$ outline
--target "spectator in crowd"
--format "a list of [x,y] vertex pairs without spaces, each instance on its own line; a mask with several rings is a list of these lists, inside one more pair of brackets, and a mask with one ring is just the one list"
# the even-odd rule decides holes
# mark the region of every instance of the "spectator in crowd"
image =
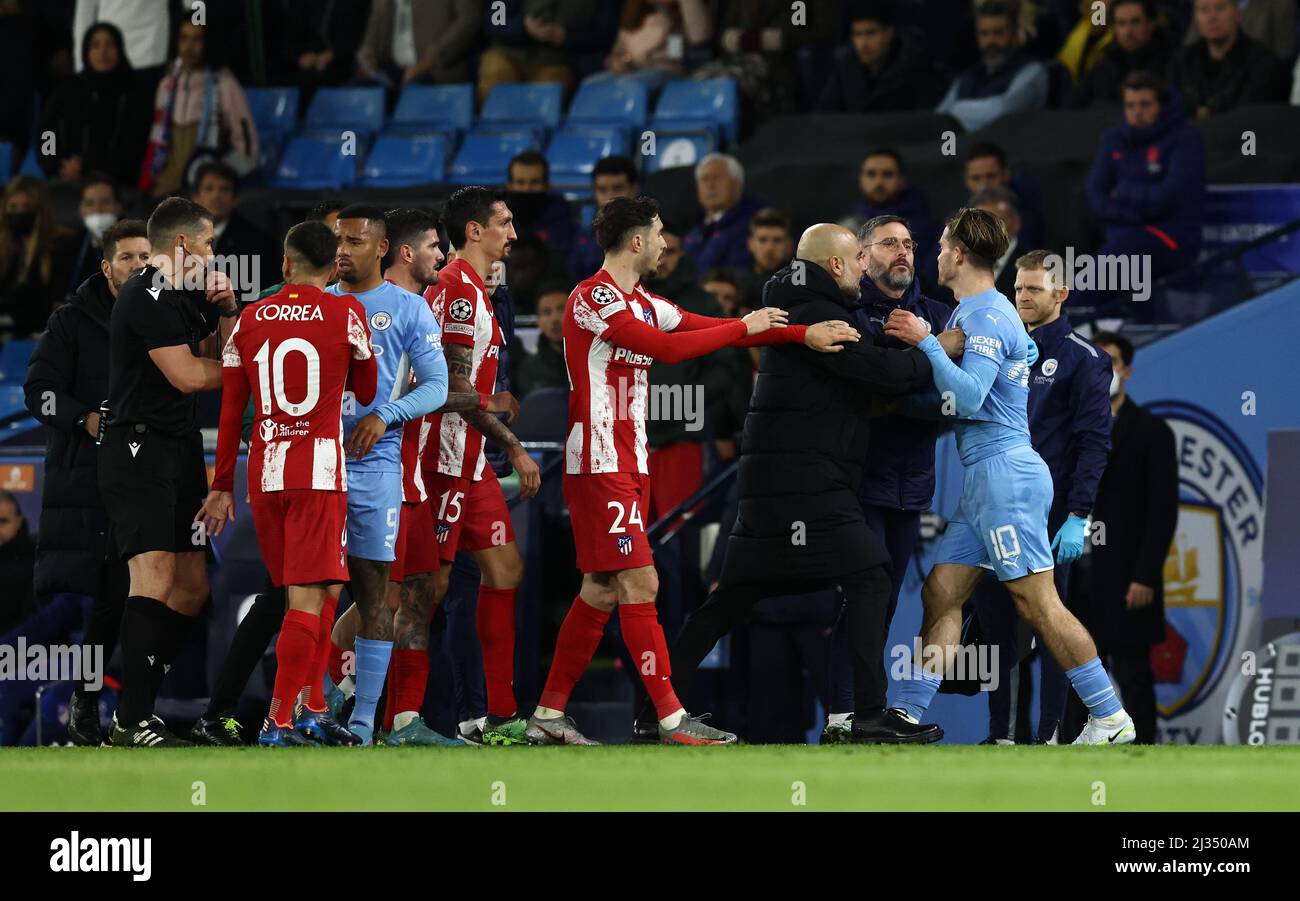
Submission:
[[990,0],[979,7],[976,17],[976,35],[981,61],[957,76],[937,108],[938,112],[951,115],[968,131],[975,131],[1010,113],[1044,108],[1050,82],[1045,67],[1024,52],[1016,28],[1015,14],[1007,4]]
[[148,95],[140,88],[123,48],[123,35],[115,24],[100,22],[86,30],[82,39],[80,74],[61,82],[53,91],[44,110],[41,131],[54,134],[54,154],[39,156],[40,163],[48,177],[74,182],[90,172],[103,172],[121,184],[132,184],[137,179],[149,131]]
[[[1235,0],[1234,4],[1239,11],[1241,32],[1267,47],[1279,61],[1291,61],[1295,48],[1297,5],[1295,0]],[[1201,37],[1194,20],[1186,30],[1184,44],[1189,45],[1196,43]]]
[[1064,66],[1076,82],[1090,72],[1114,40],[1114,29],[1108,28],[1114,0],[1104,0],[1098,10],[1095,0],[1079,0],[1080,17],[1067,36],[1056,56],[1057,61]]
[[[1176,529],[1179,501],[1177,452],[1173,430],[1162,420],[1145,409],[1125,393],[1127,381],[1131,378],[1134,350],[1130,341],[1115,332],[1097,332],[1092,341],[1110,355],[1114,371],[1111,387],[1111,455],[1100,481],[1092,518],[1107,525],[1107,541],[1092,546],[1077,577],[1083,591],[1073,592],[1083,613],[1082,620],[1096,640],[1100,654],[1117,685],[1136,727],[1138,744],[1156,743],[1157,715],[1150,648],[1166,639],[1163,599],[1164,566]],[[1085,715],[1076,698],[1071,696],[1067,721],[1077,730]],[[1073,733],[1063,729],[1063,740]]]
[[944,84],[940,72],[930,61],[923,49],[909,32],[898,28],[896,7],[893,0],[862,0],[851,5],[848,17],[850,42],[835,49],[832,69],[816,103],[817,111],[860,113],[931,108],[943,96]]
[[1233,0],[1196,0],[1194,23],[1200,38],[1194,43],[1183,47],[1175,55],[1170,72],[1173,85],[1181,92],[1189,110],[1199,119],[1225,112],[1246,104],[1279,101],[1285,99],[1285,80],[1283,66],[1267,47],[1241,31],[1242,11]]
[[517,397],[521,399],[541,388],[569,388],[563,345],[563,319],[570,291],[568,282],[548,282],[539,289],[537,303],[537,325],[539,333],[536,352],[520,358],[516,366],[514,379]]
[[[74,47],[84,47],[85,36],[97,23],[107,23],[117,28],[124,39],[123,56],[131,61],[137,73],[137,82],[148,91],[152,90],[164,73],[171,30],[170,4],[160,4],[155,0],[76,0],[72,38]],[[75,60],[77,73],[85,71],[89,64],[84,53]]]
[[1047,243],[1041,207],[1041,193],[1036,181],[1022,171],[1012,167],[1003,148],[990,140],[973,143],[968,152],[964,167],[964,180],[968,191],[972,196],[989,187],[1007,187],[1017,196],[1021,225],[1020,237],[1022,247],[1039,247]]
[[749,268],[753,262],[747,247],[749,221],[755,213],[766,205],[761,199],[744,194],[744,169],[735,157],[719,153],[709,153],[696,164],[695,175],[698,202],[703,211],[703,220],[688,233],[684,240],[684,249],[701,271],[721,265],[733,266],[743,270]]
[[[259,293],[264,285],[279,276],[283,254],[282,248],[270,235],[241,215],[237,210],[239,199],[239,179],[235,171],[224,163],[212,161],[204,163],[196,170],[192,199],[213,215],[214,253],[226,263],[224,269],[238,291],[249,291],[253,294]],[[251,295],[240,299],[251,300]]]
[[706,0],[680,0],[676,3],[665,3],[652,0],[628,0],[624,4],[618,32],[612,49],[605,59],[603,71],[590,77],[594,79],[612,78],[635,79],[656,90],[673,77],[685,74],[689,49],[707,45],[713,37],[713,22]]
[[750,221],[747,247],[753,259],[753,265],[746,275],[749,280],[749,291],[752,296],[760,297],[763,286],[773,274],[790,262],[794,249],[794,239],[789,218],[773,207],[766,207],[756,213]]
[[70,239],[70,245],[77,249],[65,295],[70,297],[81,283],[101,270],[100,264],[103,259],[102,240],[106,231],[117,223],[122,211],[122,206],[116,185],[108,176],[92,172],[83,180],[79,208],[81,227]]
[[54,211],[45,184],[37,178],[19,175],[10,181],[4,192],[2,205],[3,219],[0,223],[0,311],[11,316],[13,334],[19,338],[34,335],[42,329],[54,305],[63,299],[63,291],[71,276],[76,249],[67,230],[56,224]]
[[1124,84],[1124,122],[1104,132],[1086,184],[1089,208],[1104,227],[1105,237],[1098,254],[1140,254],[1150,256],[1152,277],[1157,277],[1193,262],[1200,247],[1203,197],[1206,179],[1204,146],[1199,130],[1189,122],[1180,99],[1166,91],[1156,75],[1140,71],[1129,75]]
[[700,278],[700,286],[713,296],[724,316],[728,318],[742,318],[752,307],[753,302],[749,297],[739,273],[733,267],[719,266],[706,271]]
[[[29,363],[24,389],[27,408],[46,428],[48,437],[42,500],[42,516],[35,571],[35,591],[43,601],[65,592],[94,598],[84,640],[87,645],[104,647],[104,660],[112,656],[129,586],[126,564],[107,554],[107,520],[98,489],[96,458],[101,403],[109,394],[109,316],[118,291],[135,270],[147,264],[151,254],[144,221],[127,219],[104,231],[99,271],[80,285],[69,303],[54,311]],[[97,695],[81,687],[74,691],[69,714],[69,733],[77,744],[99,744]]]
[[526,150],[515,156],[508,165],[506,185],[507,204],[514,216],[514,226],[519,236],[536,235],[549,247],[550,257],[557,261],[559,269],[557,275],[563,274],[563,267],[573,247],[575,228],[569,205],[561,195],[551,192],[549,178],[549,164],[543,154],[535,150]]
[[[593,197],[597,213],[609,200],[619,197],[634,198],[640,194],[639,177],[634,162],[627,157],[616,155],[602,158],[595,163],[592,173]],[[568,259],[569,274],[579,280],[587,278],[601,268],[604,255],[597,242],[590,224],[578,228],[574,238],[573,248]]]
[[259,157],[258,135],[243,89],[228,68],[211,64],[205,26],[186,19],[178,31],[174,61],[157,88],[153,123],[139,178],[139,188],[157,198],[173,193],[192,180],[192,169],[199,160],[214,158],[220,159],[242,174],[254,168]]
[[580,73],[599,69],[617,34],[620,4],[598,0],[504,0],[500,3],[483,5],[483,30],[490,44],[479,61],[478,94],[481,103],[496,85],[503,82],[560,83],[569,93],[577,83]]
[[1012,190],[1002,186],[994,186],[981,190],[968,201],[967,207],[982,209],[995,215],[1003,222],[1010,239],[1007,251],[994,262],[993,269],[996,289],[1011,301],[1015,296],[1016,266],[1012,263],[1024,250],[1027,245],[1020,239],[1021,219],[1018,209],[1018,199]]
[[0,585],[4,586],[0,603],[0,634],[8,632],[35,613],[33,586],[33,570],[36,548],[15,495],[6,490],[0,490]]
[[[1175,50],[1175,40],[1169,29],[1162,24],[1154,0],[1113,0],[1108,11],[1110,30],[1114,37],[1094,66],[1078,82],[1073,99],[1075,106],[1085,106],[1098,103],[1118,103],[1121,99],[1121,85],[1129,73],[1141,70],[1165,73]],[[1037,242],[1028,242],[1035,247]]]
[[895,149],[882,147],[869,150],[860,168],[858,182],[862,194],[852,212],[860,224],[880,216],[893,215],[907,220],[911,233],[918,245],[917,259],[926,261],[937,255],[937,242],[940,229],[931,217],[927,195],[918,187],[908,184],[902,157]]
[[393,89],[417,82],[455,83],[471,81],[471,56],[479,37],[481,6],[476,0],[373,0],[356,61],[358,77],[382,83]]
[[366,0],[336,0],[323,4],[316,0],[275,0],[269,7],[266,25],[267,32],[279,34],[282,43],[279,51],[271,54],[267,62],[275,83],[296,85],[303,91],[303,103],[309,102],[316,88],[341,84],[352,78],[356,70],[358,49],[365,33],[370,3]]

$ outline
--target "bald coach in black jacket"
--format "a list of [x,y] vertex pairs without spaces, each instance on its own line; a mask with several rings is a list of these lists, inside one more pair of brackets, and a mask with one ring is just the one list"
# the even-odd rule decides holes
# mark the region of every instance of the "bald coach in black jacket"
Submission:
[[[866,455],[873,395],[895,396],[926,389],[933,383],[930,364],[919,351],[880,348],[864,342],[845,345],[842,353],[814,354],[774,347],[764,350],[744,429],[738,481],[739,513],[728,542],[719,586],[688,619],[671,652],[674,683],[684,698],[695,670],[719,638],[745,619],[753,605],[763,597],[801,594],[839,585],[846,597],[849,637],[854,664],[856,705],[852,740],[872,742],[929,742],[943,736],[937,726],[912,724],[884,710],[886,683],[884,667],[885,621],[891,586],[884,543],[867,527],[857,495]],[[800,239],[796,260],[765,285],[763,304],[788,310],[790,323],[811,325],[827,320],[852,320],[863,269],[855,234],[833,224],[812,226]]]

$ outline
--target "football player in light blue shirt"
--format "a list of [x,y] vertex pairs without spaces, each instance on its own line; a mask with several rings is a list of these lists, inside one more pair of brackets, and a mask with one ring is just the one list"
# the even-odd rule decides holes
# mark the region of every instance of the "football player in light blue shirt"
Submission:
[[[960,641],[962,607],[987,569],[993,569],[1011,595],[1020,616],[1041,636],[1089,710],[1089,720],[1075,744],[1127,744],[1136,738],[1132,721],[1123,709],[1102,666],[1092,637],[1060,601],[1052,577],[1053,559],[1046,528],[1053,490],[1049,469],[1031,446],[1027,418],[1028,372],[1037,354],[1012,303],[994,289],[993,263],[1005,253],[1010,242],[1000,218],[982,210],[962,209],[948,222],[940,241],[939,280],[960,301],[949,326],[961,328],[966,337],[960,364],[952,362],[926,323],[905,310],[894,310],[884,332],[920,348],[931,362],[938,394],[920,402],[954,419],[958,451],[965,470],[961,500],[939,546],[939,555],[921,591],[924,609],[920,660],[914,660],[910,677],[901,681],[896,710],[914,722],[922,716],[955,658]],[[904,411],[914,412],[916,400]]]

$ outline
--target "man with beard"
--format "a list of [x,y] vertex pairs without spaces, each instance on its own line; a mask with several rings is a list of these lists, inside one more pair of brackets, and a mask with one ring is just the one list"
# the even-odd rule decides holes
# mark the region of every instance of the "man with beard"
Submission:
[[[942,429],[936,424],[892,413],[874,421],[867,449],[864,476],[857,495],[869,528],[884,541],[891,565],[891,586],[884,632],[886,638],[909,562],[913,556],[919,536],[920,514],[929,509],[935,491],[935,442]],[[913,265],[916,246],[905,219],[888,214],[867,221],[858,233],[865,271],[861,284],[860,307],[854,311],[854,325],[880,347],[902,349],[907,346],[883,334],[884,325],[893,309],[906,309],[927,322],[934,333],[940,333],[952,310],[947,305],[924,296]],[[852,662],[844,611],[833,636],[831,672],[831,704],[822,743],[849,741],[854,707]]]

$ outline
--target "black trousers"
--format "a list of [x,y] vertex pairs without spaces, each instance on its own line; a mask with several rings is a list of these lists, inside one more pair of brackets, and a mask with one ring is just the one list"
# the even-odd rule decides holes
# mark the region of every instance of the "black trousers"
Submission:
[[[1149,646],[1139,645],[1112,650],[1100,649],[1100,656],[1118,687],[1125,709],[1134,720],[1137,744],[1155,744],[1157,740],[1157,713],[1154,675],[1151,667]],[[1067,704],[1065,720],[1062,727],[1061,741],[1073,740],[1081,730],[1088,712],[1075,693],[1071,692]]]
[[[887,686],[884,657],[888,612],[892,583],[887,566],[879,565],[834,579],[845,599],[845,623],[853,669],[855,713],[864,715],[884,710]],[[697,668],[719,639],[745,620],[756,603],[766,597],[804,594],[827,587],[827,583],[813,584],[729,583],[725,578],[700,607],[689,615],[670,652],[674,689],[685,704]]]

